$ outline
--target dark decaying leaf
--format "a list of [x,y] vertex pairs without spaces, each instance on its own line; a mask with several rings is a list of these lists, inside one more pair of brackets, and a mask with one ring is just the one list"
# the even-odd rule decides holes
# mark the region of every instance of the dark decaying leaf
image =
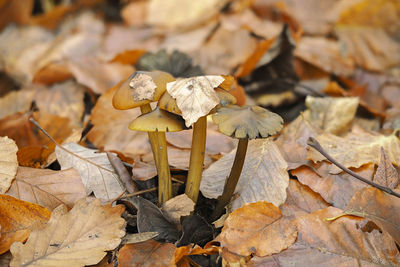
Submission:
[[139,232],[158,232],[159,234],[155,239],[160,241],[173,242],[179,239],[179,233],[174,224],[167,220],[164,216],[161,211],[156,205],[149,201],[143,198],[139,197],[133,197],[128,199],[134,204],[138,211],[137,214],[137,226]]
[[214,230],[210,223],[209,225],[205,219],[198,215],[193,215],[188,217],[183,220],[182,227],[182,236],[176,244],[178,246],[190,245],[190,243],[194,243],[203,246],[209,241],[213,239],[214,235]]

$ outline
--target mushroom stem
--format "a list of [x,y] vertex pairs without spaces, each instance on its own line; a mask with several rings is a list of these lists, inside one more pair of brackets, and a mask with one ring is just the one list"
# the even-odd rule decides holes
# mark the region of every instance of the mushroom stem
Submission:
[[203,165],[205,153],[206,136],[207,124],[207,116],[202,116],[204,117],[199,118],[197,122],[193,124],[193,132],[192,145],[190,157],[190,162],[188,175],[186,184],[185,193],[196,203],[198,198],[200,183],[202,177]]
[[[148,132],[148,135],[152,150],[158,175],[159,184],[158,193],[158,201],[160,204],[163,203],[172,197],[172,193],[171,178],[169,166],[168,161],[166,139],[165,132]],[[147,104],[140,107],[142,114],[148,113],[152,111],[150,104]]]
[[236,188],[239,178],[241,174],[244,163],[247,150],[248,142],[248,138],[240,138],[238,144],[238,145],[235,157],[231,171],[229,176],[225,182],[223,193],[218,199],[218,203],[212,215],[212,218],[217,219],[223,212],[224,208],[229,202]]
[[157,140],[158,156],[159,161],[158,170],[158,202],[161,204],[172,198],[172,185],[170,171],[168,162],[167,149],[167,145],[165,132],[155,132]]

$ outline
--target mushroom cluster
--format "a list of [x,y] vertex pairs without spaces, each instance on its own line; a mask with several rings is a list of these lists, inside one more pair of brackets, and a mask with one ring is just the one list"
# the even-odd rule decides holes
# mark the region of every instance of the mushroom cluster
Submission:
[[[159,203],[163,203],[172,197],[171,182],[171,176],[168,162],[165,132],[180,131],[184,129],[193,128],[193,134],[189,168],[185,192],[196,204],[198,197],[204,162],[207,125],[207,116],[213,114],[213,120],[218,125],[221,132],[229,136],[239,139],[238,147],[231,173],[225,185],[224,192],[219,201],[215,214],[219,214],[223,208],[229,201],[233,193],[240,175],[246,153],[248,140],[255,138],[264,138],[274,134],[282,128],[282,118],[276,114],[257,106],[236,106],[236,98],[228,92],[232,88],[234,81],[233,77],[210,75],[175,79],[171,74],[160,71],[138,71],[131,75],[128,80],[122,83],[113,98],[113,106],[117,109],[127,109],[140,107],[142,114],[129,125],[130,130],[147,131],[149,137],[156,166],[159,180],[158,196]],[[149,103],[158,101],[156,108],[153,111]]]

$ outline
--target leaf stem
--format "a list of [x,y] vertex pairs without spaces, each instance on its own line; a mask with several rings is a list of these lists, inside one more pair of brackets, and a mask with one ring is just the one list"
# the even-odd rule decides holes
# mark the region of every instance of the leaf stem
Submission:
[[311,137],[307,140],[307,144],[315,149],[324,156],[332,163],[347,173],[359,180],[370,185],[396,197],[400,198],[400,194],[387,187],[382,186],[371,181],[361,176],[347,168],[343,165],[330,156],[322,147],[318,141],[315,138]]
[[207,115],[199,118],[197,122],[193,126],[193,132],[192,145],[190,157],[190,162],[188,175],[186,184],[185,193],[196,203],[198,198],[200,183],[202,177],[204,157],[205,157],[206,132],[207,128]]
[[238,145],[231,171],[228,178],[226,179],[224,188],[223,193],[218,199],[218,203],[213,213],[212,218],[217,219],[223,212],[224,207],[228,204],[235,190],[245,161],[245,157],[247,152],[248,142],[248,138],[239,139]]

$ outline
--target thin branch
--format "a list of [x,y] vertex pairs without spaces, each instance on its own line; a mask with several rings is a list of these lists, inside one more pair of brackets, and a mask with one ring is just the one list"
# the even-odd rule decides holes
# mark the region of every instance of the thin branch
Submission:
[[156,186],[151,188],[139,191],[129,194],[127,194],[119,198],[120,199],[127,198],[139,195],[150,192],[153,192],[157,190]]
[[51,136],[50,136],[48,132],[42,128],[38,122],[31,117],[30,116],[29,121],[32,123],[48,137],[56,146],[68,153],[82,160],[99,168],[112,173],[115,174],[115,171],[111,170],[108,169],[104,167],[86,159],[82,157],[67,149],[60,144]]
[[396,197],[400,198],[400,194],[387,187],[382,186],[371,181],[361,176],[347,168],[343,165],[330,156],[322,147],[318,141],[314,138],[310,137],[307,142],[308,145],[312,147],[324,156],[332,163],[347,173],[359,180],[370,185]]

